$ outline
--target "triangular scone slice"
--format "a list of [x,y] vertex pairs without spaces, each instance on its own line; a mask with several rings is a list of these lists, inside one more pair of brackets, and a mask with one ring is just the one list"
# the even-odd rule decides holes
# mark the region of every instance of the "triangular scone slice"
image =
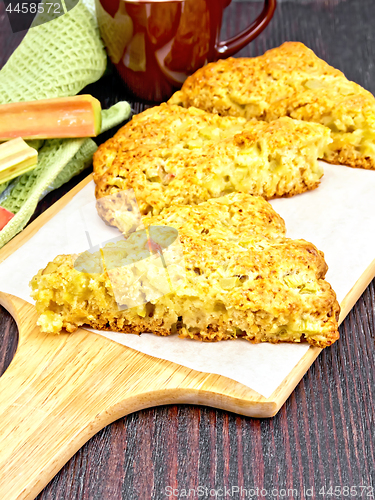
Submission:
[[281,116],[289,116],[295,119],[325,124],[330,130],[332,141],[324,151],[324,160],[331,163],[342,164],[352,167],[375,169],[375,100],[373,96],[356,84],[345,79],[338,80],[327,77],[310,84],[313,88],[297,93],[293,97],[276,102],[268,109],[266,119],[270,121],[274,120]]
[[279,47],[269,50],[260,56],[251,58],[233,58],[221,59],[202,67],[186,79],[181,89],[174,94],[168,102],[186,107],[194,106],[201,109],[224,116],[239,116],[237,117],[264,119],[270,106],[277,101],[291,97],[298,91],[304,90],[309,87],[309,82],[318,80],[327,76],[338,78],[345,78],[344,74],[316,56],[313,51],[300,42],[286,42]]
[[[135,232],[125,241],[105,247],[104,252],[110,254],[111,268],[115,275],[100,269],[100,253],[90,257],[91,267],[82,272],[74,268],[75,256],[64,255],[58,257],[34,277],[31,284],[39,316],[38,324],[45,332],[58,332],[64,327],[71,333],[84,324],[97,328],[129,333],[152,332],[159,335],[177,333],[181,336],[204,341],[214,341],[243,338],[253,342],[308,342],[312,345],[322,347],[330,345],[339,338],[338,323],[339,308],[334,291],[324,279],[327,269],[323,254],[311,243],[286,238],[284,221],[263,198],[240,193],[235,193],[194,206],[170,206],[157,216],[143,219],[147,227],[167,226],[177,230],[183,253],[183,260],[171,259],[167,249],[163,251],[164,259],[170,263],[167,273],[184,276],[174,289],[144,303],[141,297],[151,297],[161,286],[160,269],[150,261],[148,267],[143,264],[138,267],[140,288],[137,292],[126,260],[140,261],[143,255],[131,253],[137,238],[142,239],[141,232]],[[137,296],[140,303],[126,309],[122,308]]]
[[173,204],[195,204],[233,192],[241,191],[269,198],[294,195],[318,187],[323,171],[317,160],[331,141],[328,128],[318,125],[295,120],[285,117],[271,122],[247,121],[243,118],[223,117],[193,108],[186,109],[181,107],[162,104],[136,116],[111,139],[99,147],[94,157],[94,176],[99,213],[104,220],[124,230],[116,201],[118,192],[133,189],[138,202],[141,214],[158,214],[164,208]]
[[354,167],[375,168],[375,99],[373,95],[355,83],[347,79],[344,74],[316,56],[313,51],[298,42],[287,42],[279,47],[268,51],[264,55],[254,58],[232,58],[211,63],[200,69],[186,80],[181,90],[174,94],[169,102],[187,107],[193,106],[225,116],[227,115],[271,121],[283,116],[324,124],[331,129],[333,141],[324,152],[324,160],[344,164]]

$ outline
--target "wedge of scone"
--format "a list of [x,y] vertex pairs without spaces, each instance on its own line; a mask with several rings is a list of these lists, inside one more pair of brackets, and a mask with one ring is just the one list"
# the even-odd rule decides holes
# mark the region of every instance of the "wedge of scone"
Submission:
[[[327,269],[323,254],[311,243],[286,238],[284,221],[263,198],[241,193],[234,193],[193,206],[172,206],[163,210],[160,215],[143,219],[146,227],[168,226],[178,231],[179,241],[183,251],[183,261],[171,260],[166,247],[163,251],[165,260],[171,264],[167,268],[169,275],[181,276],[173,290],[163,290],[159,297],[142,302],[142,298],[156,294],[161,274],[160,259],[155,253],[155,264],[150,258],[148,267],[141,263],[142,256],[133,254],[135,241],[144,237],[140,232],[133,233],[123,243],[109,244],[102,252],[111,256],[101,262],[100,253],[89,256],[86,269],[76,265],[77,256],[65,255],[57,257],[31,280],[32,293],[39,315],[38,325],[46,332],[58,332],[64,328],[71,333],[84,324],[95,328],[130,333],[152,332],[159,335],[177,333],[182,337],[210,341],[244,338],[252,342],[308,342],[312,345],[322,347],[329,346],[338,339],[338,321],[339,308],[334,291],[324,279]],[[140,302],[132,307],[123,307],[135,298]],[[129,273],[129,260],[136,264]],[[133,285],[136,281],[140,284],[136,293]]]
[[319,125],[295,120],[285,117],[271,122],[247,121],[243,118],[223,117],[193,108],[186,109],[181,107],[163,104],[137,115],[111,139],[99,147],[94,156],[94,176],[99,213],[104,220],[124,230],[116,198],[122,192],[133,188],[141,214],[155,215],[171,204],[195,204],[233,192],[241,191],[269,198],[294,195],[318,187],[323,171],[317,160],[331,141],[328,128]]
[[355,83],[347,79],[343,73],[327,64],[301,43],[295,42],[287,42],[277,48],[267,51],[264,55],[254,58],[232,58],[212,63],[200,69],[186,80],[181,90],[174,94],[168,103],[186,106],[194,106],[215,113],[270,121],[283,116],[288,116],[301,120],[320,123],[330,128],[333,141],[324,152],[325,161],[345,164],[354,167],[375,168],[375,99],[373,95]]

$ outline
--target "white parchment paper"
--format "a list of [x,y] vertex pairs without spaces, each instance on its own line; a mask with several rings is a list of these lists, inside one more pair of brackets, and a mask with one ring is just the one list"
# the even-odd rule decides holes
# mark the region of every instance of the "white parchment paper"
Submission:
[[[337,294],[340,303],[375,257],[375,172],[324,164],[325,174],[318,189],[287,199],[278,199],[271,202],[274,208],[285,220],[289,237],[306,239],[324,251],[329,270],[327,277]],[[180,338],[176,336],[160,337],[146,333],[140,336],[106,332],[96,332],[117,342],[152,356],[169,360],[199,371],[218,374],[231,378],[251,388],[266,397],[270,396],[308,350],[308,344],[254,345],[242,340],[213,343],[203,343]],[[70,203],[45,225],[25,244],[0,264],[0,289],[31,302],[28,284],[37,271],[59,254],[84,252],[88,247],[85,231],[89,230],[93,246],[120,235],[117,229],[106,226],[96,214],[93,183],[90,183],[73,198]]]

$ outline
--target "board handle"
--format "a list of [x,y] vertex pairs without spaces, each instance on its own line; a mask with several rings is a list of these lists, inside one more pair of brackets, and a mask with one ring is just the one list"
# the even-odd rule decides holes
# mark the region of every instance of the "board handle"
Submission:
[[13,316],[19,328],[19,343],[15,356],[0,380],[0,499],[5,500],[33,499],[84,443],[106,425],[127,414],[145,407],[171,402],[173,387],[150,391],[141,386],[136,389],[140,368],[135,369],[138,353],[90,332],[80,329],[74,335],[66,334],[54,335],[42,333],[36,325],[37,314],[34,306],[9,294],[0,293],[0,302]]

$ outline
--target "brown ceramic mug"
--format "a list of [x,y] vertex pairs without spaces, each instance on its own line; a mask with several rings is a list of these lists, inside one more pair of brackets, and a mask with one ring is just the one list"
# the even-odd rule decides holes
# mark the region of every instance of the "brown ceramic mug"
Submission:
[[96,0],[96,9],[100,31],[109,55],[127,86],[138,97],[147,101],[160,102],[167,99],[179,88],[187,77],[208,62],[232,56],[262,32],[272,18],[276,5],[276,0],[265,0],[263,10],[256,20],[244,31],[228,40],[220,41],[220,32],[224,7],[228,6],[231,0],[144,0],[140,1],[126,0]]

